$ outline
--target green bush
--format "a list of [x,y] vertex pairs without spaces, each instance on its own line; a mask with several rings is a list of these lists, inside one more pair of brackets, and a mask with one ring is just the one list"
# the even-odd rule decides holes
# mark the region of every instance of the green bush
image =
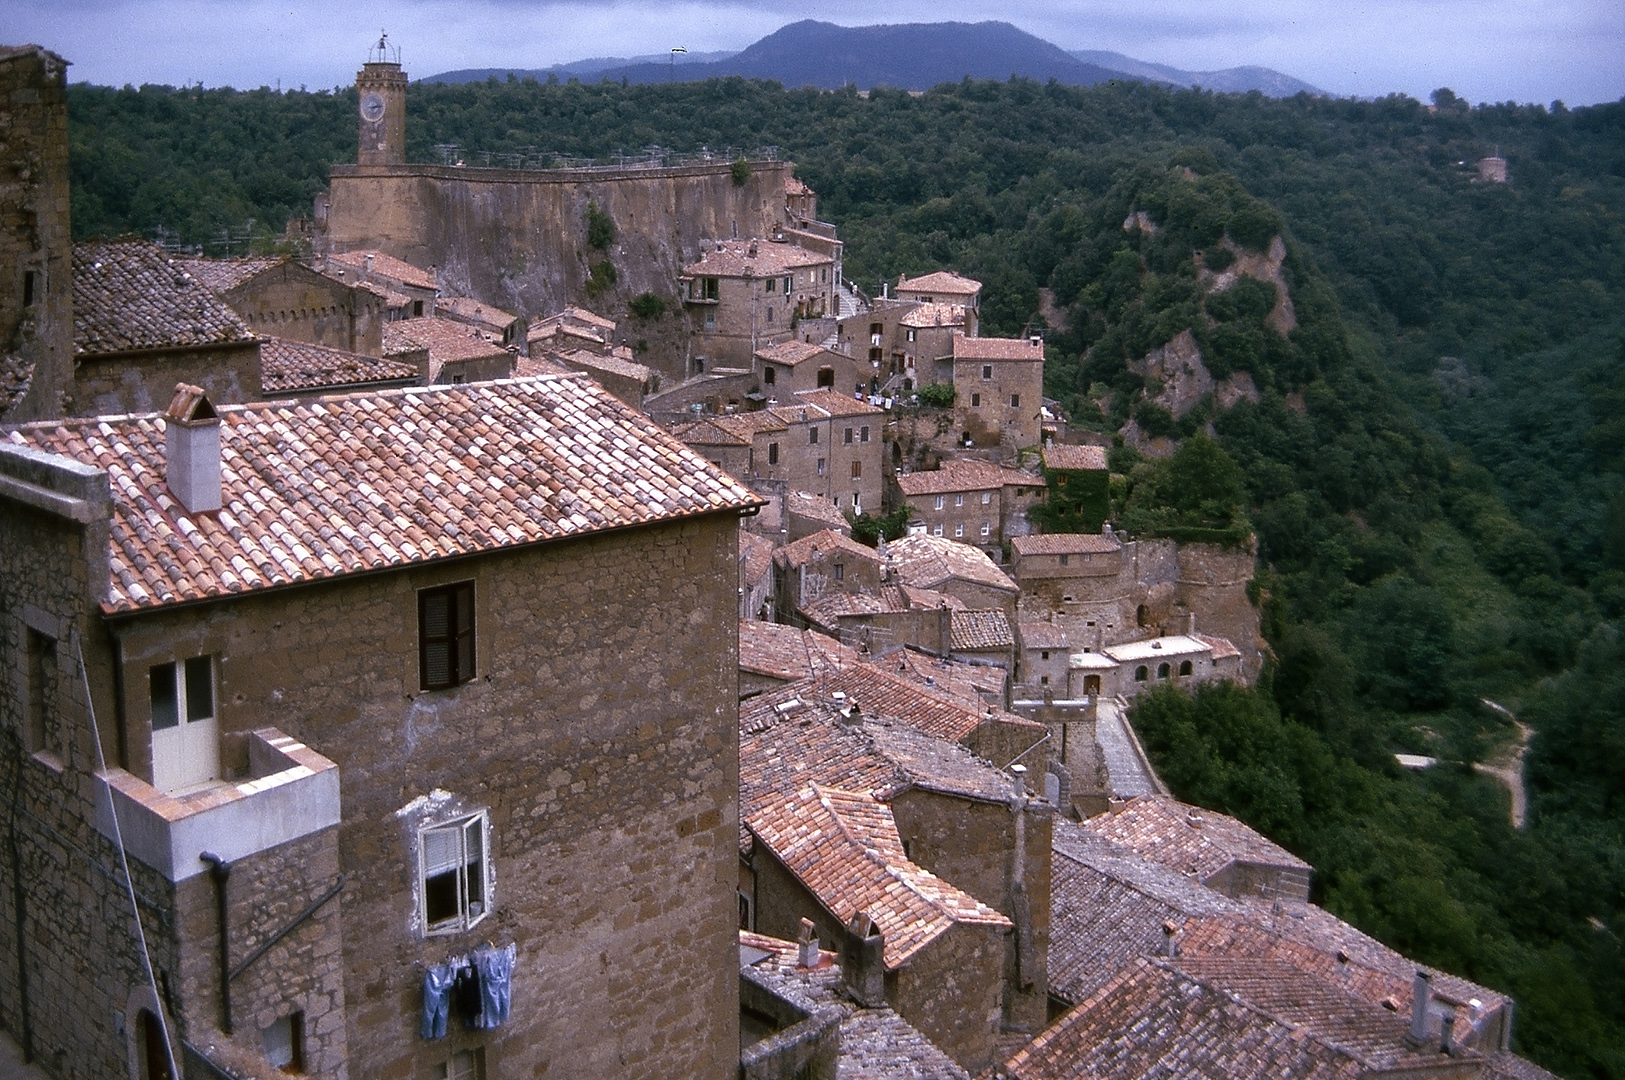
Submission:
[[939,408],[948,408],[952,406],[955,400],[955,390],[951,384],[933,383],[919,388],[918,395],[921,403],[928,406]]
[[606,250],[616,237],[617,231],[612,218],[601,210],[595,202],[589,202],[587,209],[587,241],[590,248],[597,250]]
[[751,166],[745,158],[741,157],[733,162],[730,169],[733,185],[743,187],[752,175]]
[[597,298],[618,282],[618,273],[613,265],[605,260],[591,265],[588,278],[585,284],[585,291],[590,298]]
[[665,312],[667,308],[666,300],[651,292],[644,292],[633,299],[629,305],[629,309],[633,315],[640,319],[649,320],[660,318]]

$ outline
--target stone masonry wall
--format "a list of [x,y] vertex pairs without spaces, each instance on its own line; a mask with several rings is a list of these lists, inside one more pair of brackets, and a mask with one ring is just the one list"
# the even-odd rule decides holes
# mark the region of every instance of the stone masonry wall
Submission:
[[70,415],[95,416],[162,411],[169,404],[178,381],[201,386],[216,405],[263,400],[258,341],[245,344],[162,352],[80,357],[76,365],[71,392]]
[[[736,522],[718,515],[125,620],[119,625],[132,772],[150,777],[148,668],[194,654],[215,656],[223,759],[241,768],[245,732],[271,723],[338,763],[343,781],[339,857],[343,873],[345,1047],[351,1061],[381,1080],[422,1077],[457,1048],[483,1047],[487,1075],[723,1076],[737,1070],[736,814],[737,776]],[[489,915],[466,932],[426,937],[420,927],[415,828],[440,808],[488,809],[495,880]],[[517,943],[512,1019],[504,1027],[428,1043],[417,1037],[422,969],[486,941]],[[416,590],[466,580],[475,582],[477,677],[452,691],[419,691]],[[314,871],[301,896],[327,879]]]
[[899,1014],[970,1073],[977,1076],[995,1062],[997,1037],[1002,1023],[1002,977],[1007,929],[985,924],[957,924],[912,957],[906,965],[886,977],[887,1001]]

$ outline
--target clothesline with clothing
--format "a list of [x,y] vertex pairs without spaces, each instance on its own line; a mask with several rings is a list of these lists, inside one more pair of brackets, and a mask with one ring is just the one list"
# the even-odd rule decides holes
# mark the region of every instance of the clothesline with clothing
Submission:
[[476,1030],[497,1028],[508,1020],[511,1009],[511,984],[517,953],[516,945],[497,946],[488,943],[462,956],[452,957],[441,963],[426,965],[423,978],[423,1007],[420,1036],[432,1040],[445,1037],[450,1019],[455,1012],[466,1028]]

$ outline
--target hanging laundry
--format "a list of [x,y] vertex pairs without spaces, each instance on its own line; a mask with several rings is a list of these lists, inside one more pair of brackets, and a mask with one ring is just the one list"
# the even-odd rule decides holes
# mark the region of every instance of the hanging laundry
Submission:
[[425,1039],[439,1039],[445,1037],[451,1004],[455,970],[450,964],[430,965],[424,972],[423,985],[423,1009],[419,1035]]
[[465,1028],[476,1029],[481,1028],[481,993],[477,968],[472,964],[464,964],[457,969],[452,992],[454,1011],[461,1016]]
[[507,1021],[510,1014],[512,973],[516,956],[516,945],[511,943],[504,947],[484,947],[475,951],[470,958],[478,973],[481,999],[481,1015],[479,1027],[488,1029],[497,1027]]

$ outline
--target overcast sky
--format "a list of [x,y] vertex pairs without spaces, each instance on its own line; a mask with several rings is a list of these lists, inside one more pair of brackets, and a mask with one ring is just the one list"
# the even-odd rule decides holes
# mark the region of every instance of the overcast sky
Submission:
[[848,25],[1001,18],[1067,49],[1103,49],[1196,71],[1250,64],[1271,67],[1341,95],[1377,96],[1398,90],[1423,100],[1435,87],[1448,86],[1469,100],[1586,104],[1625,97],[1625,0],[1183,0],[1016,0],[1000,4],[939,0],[929,4],[874,0],[861,4],[831,0],[374,0],[0,0],[0,41],[41,43],[73,62],[70,79],[101,84],[151,83],[328,88],[349,82],[382,27],[401,48],[403,64],[414,78],[466,67],[539,67],[595,56],[661,53],[678,44],[693,50],[738,50],[788,22],[810,17]]

